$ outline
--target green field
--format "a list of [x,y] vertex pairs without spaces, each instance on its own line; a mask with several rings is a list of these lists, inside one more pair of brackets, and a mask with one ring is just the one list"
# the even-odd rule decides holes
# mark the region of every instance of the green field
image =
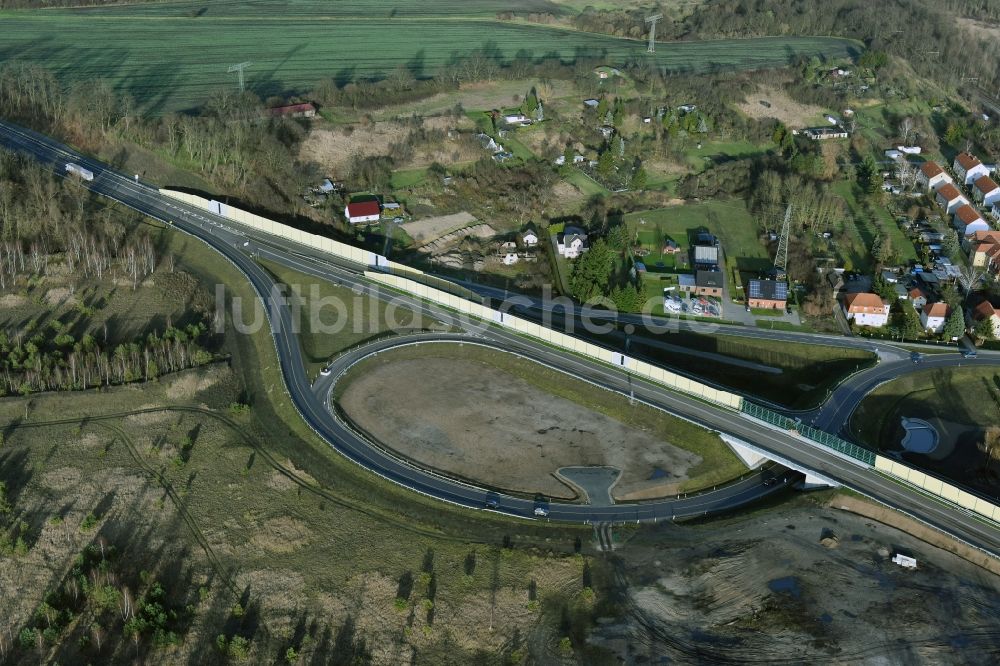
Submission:
[[[427,77],[477,50],[501,65],[519,56],[537,60],[554,56],[566,64],[587,57],[622,66],[629,58],[645,57],[645,43],[570,30],[490,20],[497,10],[549,4],[535,0],[510,3],[439,0],[427,3],[389,1],[334,3],[293,0],[289,2],[255,2],[173,3],[96,9],[0,12],[0,60],[17,59],[50,67],[68,82],[104,79],[132,94],[146,111],[159,113],[196,107],[219,90],[236,88],[236,77],[226,71],[234,63],[251,60],[246,87],[262,97],[306,92],[321,79],[332,78],[340,85],[358,79],[379,79],[404,64],[416,78]],[[784,65],[799,56],[846,57],[861,50],[857,42],[835,38],[773,38],[659,44],[653,58],[658,65],[672,71],[699,72],[729,68],[758,68]]]

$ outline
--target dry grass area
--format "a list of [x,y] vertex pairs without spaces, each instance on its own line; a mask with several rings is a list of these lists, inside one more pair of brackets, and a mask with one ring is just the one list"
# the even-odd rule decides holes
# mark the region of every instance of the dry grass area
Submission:
[[[662,433],[635,428],[579,403],[546,392],[530,382],[487,361],[490,356],[465,351],[457,358],[455,345],[430,352],[395,352],[363,364],[338,388],[339,404],[349,418],[375,439],[420,464],[502,489],[570,499],[576,496],[554,473],[565,466],[611,466],[623,471],[613,493],[616,498],[652,488],[675,491],[701,461],[701,457],[661,438]],[[511,357],[510,362],[531,373],[534,364]],[[607,392],[604,396],[609,403],[628,402],[623,398]],[[441,377],[442,381],[426,382],[429,377]],[[663,475],[651,485],[650,477]]]
[[969,18],[963,18],[959,17],[955,19],[957,24],[978,39],[982,39],[993,42],[995,44],[1000,43],[1000,25],[992,24]]
[[[472,663],[478,650],[497,656],[530,634],[540,646],[557,643],[541,616],[549,605],[582,592],[584,557],[547,555],[543,550],[512,548],[434,534],[400,513],[384,514],[371,502],[350,503],[287,460],[273,458],[255,438],[249,416],[229,423],[224,406],[232,399],[233,383],[217,370],[198,369],[142,391],[122,387],[98,394],[36,396],[31,403],[27,427],[8,426],[0,456],[0,479],[6,483],[15,521],[26,520],[29,547],[24,554],[0,554],[0,590],[4,590],[4,616],[14,635],[37,620],[43,595],[62,581],[77,554],[96,543],[116,552],[114,569],[123,580],[139,580],[138,573],[163,583],[168,607],[196,609],[179,645],[155,649],[148,638],[140,638],[137,655],[132,641],[109,640],[122,632],[114,613],[99,618],[110,634],[103,649],[77,647],[95,617],[87,610],[60,632],[62,648],[45,647],[39,660],[66,663],[215,663],[215,636],[235,633],[251,637],[249,663],[273,663],[294,645],[307,663],[352,649],[364,656],[357,663]],[[218,411],[181,411],[168,407],[153,418],[100,418],[101,407],[118,412],[141,398],[144,405],[163,404],[178,385],[205,388],[185,393],[189,405],[206,404]],[[20,399],[0,400],[0,419],[9,424],[26,413]],[[45,426],[40,421],[51,414],[82,417],[80,422]],[[244,610],[238,619],[229,612],[238,600]],[[93,527],[84,524],[89,513],[97,519]],[[138,596],[143,584],[128,582]]]
[[[821,107],[800,103],[794,100],[779,88],[771,86],[762,86],[755,92],[747,95],[747,100],[737,105],[737,109],[753,119],[774,118],[778,120],[792,128],[799,128],[813,125],[817,122],[817,117],[821,118],[825,110]],[[764,106],[760,101],[765,101],[771,104],[769,108]]]
[[[420,101],[386,107],[374,114],[377,119],[407,118],[415,114],[427,116],[447,112],[459,105],[468,110],[486,110],[516,105],[533,85],[538,85],[537,80],[499,80],[497,81],[463,83],[458,91],[437,94]],[[563,97],[575,94],[573,82],[556,80],[549,83],[550,89],[546,97]]]
[[[412,118],[359,123],[334,127],[326,123],[318,123],[312,128],[300,147],[300,160],[317,163],[326,173],[335,178],[345,178],[353,162],[362,157],[393,154],[393,147],[405,141],[411,132],[421,129],[446,131],[455,129],[468,130],[473,127],[472,121],[464,116],[432,116],[421,118],[417,124]],[[482,155],[481,147],[457,132],[452,138],[446,139],[443,143],[417,147],[411,159],[404,160],[395,166],[401,169],[423,167],[436,161],[446,165],[473,160]]]

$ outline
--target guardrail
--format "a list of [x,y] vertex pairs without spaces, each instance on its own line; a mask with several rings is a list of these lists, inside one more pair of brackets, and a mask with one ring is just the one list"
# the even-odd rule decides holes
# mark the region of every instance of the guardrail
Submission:
[[810,440],[862,463],[869,468],[875,465],[876,455],[871,451],[823,431],[819,430],[769,409],[743,399],[740,406],[740,411],[752,417],[776,426],[785,430],[793,431]]

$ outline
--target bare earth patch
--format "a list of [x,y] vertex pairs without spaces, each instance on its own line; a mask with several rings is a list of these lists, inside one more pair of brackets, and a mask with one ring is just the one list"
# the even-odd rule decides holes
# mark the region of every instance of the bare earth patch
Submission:
[[[611,466],[623,471],[613,492],[616,498],[643,487],[657,469],[664,470],[666,482],[684,480],[688,470],[702,461],[700,457],[569,400],[546,393],[522,379],[485,363],[464,359],[430,358],[400,360],[375,366],[351,379],[339,403],[349,418],[376,439],[420,464],[510,490],[570,499],[574,493],[553,476],[556,469],[567,466]],[[426,381],[433,376],[442,381]]]
[[17,294],[6,294],[0,298],[0,308],[11,308],[18,307],[24,304],[27,300],[24,296]]
[[48,290],[45,295],[45,300],[48,305],[53,306],[64,304],[71,305],[75,304],[76,300],[71,294],[70,290],[65,287],[59,287]]
[[[767,86],[761,87],[753,93],[748,95],[746,101],[737,105],[737,109],[753,119],[774,118],[791,127],[796,128],[808,126],[814,123],[816,116],[820,116],[825,112],[822,107],[804,104],[795,101],[779,88]],[[770,107],[763,106],[760,101],[765,101],[769,103]]]
[[218,382],[222,373],[228,370],[221,366],[211,366],[205,369],[192,370],[183,373],[168,384],[165,391],[166,397],[171,400],[186,399],[192,398],[198,393],[209,388]]
[[449,215],[426,218],[409,223],[403,227],[407,234],[414,240],[417,245],[422,245],[432,241],[448,233],[467,226],[476,220],[474,216],[465,211]]
[[996,43],[1000,42],[1000,25],[992,24],[969,18],[955,18],[958,25],[976,38],[987,40]]

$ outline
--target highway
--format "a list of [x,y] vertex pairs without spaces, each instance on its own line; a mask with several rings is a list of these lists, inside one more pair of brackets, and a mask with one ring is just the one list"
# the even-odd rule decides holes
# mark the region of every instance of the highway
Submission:
[[[316,392],[306,373],[288,306],[268,274],[254,261],[254,254],[422,312],[429,312],[444,323],[456,323],[453,315],[412,298],[377,289],[354,270],[280,247],[247,236],[233,222],[158,194],[157,189],[130,179],[43,136],[6,124],[0,124],[0,142],[30,154],[60,174],[66,161],[76,162],[94,171],[95,179],[87,187],[142,213],[165,222],[206,242],[236,266],[247,278],[265,304],[285,384],[291,400],[309,426],[346,457],[389,480],[438,499],[471,508],[483,508],[491,492],[412,466],[360,437],[330,412],[322,387]],[[573,355],[497,327],[483,326],[465,339],[519,354],[558,369],[581,380],[629,395],[666,411],[749,442],[897,508],[985,550],[1000,554],[1000,529],[956,507],[932,500],[913,488],[896,483],[829,450],[807,442],[792,433],[768,426],[735,412],[637,378],[621,370]],[[778,489],[793,478],[790,473],[776,486],[765,487],[758,476],[699,496],[606,507],[549,503],[549,519],[584,522],[667,520],[734,508]],[[532,499],[500,495],[498,511],[530,518],[536,505]],[[401,339],[393,338],[374,343],[373,351],[389,349]],[[342,365],[357,359],[362,350],[354,350],[336,361]]]

